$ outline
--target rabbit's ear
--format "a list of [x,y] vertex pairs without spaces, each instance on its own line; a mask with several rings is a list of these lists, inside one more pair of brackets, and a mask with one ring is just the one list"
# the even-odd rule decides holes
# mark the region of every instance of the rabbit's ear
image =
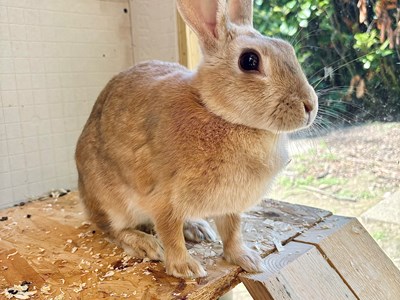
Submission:
[[224,36],[227,31],[227,9],[226,0],[177,0],[177,7],[182,17],[185,21],[195,32],[205,50],[209,50],[213,48],[218,40]]
[[248,25],[253,26],[253,0],[229,0],[229,18],[232,23],[234,23],[238,25]]

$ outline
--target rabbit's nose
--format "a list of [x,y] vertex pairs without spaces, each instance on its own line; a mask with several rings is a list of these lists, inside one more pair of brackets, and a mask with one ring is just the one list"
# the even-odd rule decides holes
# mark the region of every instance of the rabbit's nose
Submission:
[[303,102],[305,112],[308,114],[310,114],[314,107],[310,102],[306,101]]

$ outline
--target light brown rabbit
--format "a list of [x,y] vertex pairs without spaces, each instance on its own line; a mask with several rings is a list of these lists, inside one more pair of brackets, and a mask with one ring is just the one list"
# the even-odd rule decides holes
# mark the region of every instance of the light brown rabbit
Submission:
[[[214,240],[214,234],[207,223],[199,218],[213,217],[223,242],[225,259],[251,273],[263,270],[262,260],[258,254],[243,244],[240,228],[240,213],[258,203],[267,191],[274,177],[288,162],[285,133],[308,126],[313,122],[317,111],[317,96],[307,80],[296,58],[292,46],[281,40],[263,36],[252,27],[252,0],[213,0],[178,0],[178,8],[186,23],[193,28],[199,38],[204,58],[197,70],[192,72],[178,64],[154,61],[139,64],[113,78],[100,94],[79,140],[76,151],[76,160],[79,173],[79,191],[91,220],[131,255],[164,261],[167,273],[179,277],[201,277],[206,275],[205,269],[186,250],[184,237],[194,240]],[[159,239],[140,230],[153,225]]]

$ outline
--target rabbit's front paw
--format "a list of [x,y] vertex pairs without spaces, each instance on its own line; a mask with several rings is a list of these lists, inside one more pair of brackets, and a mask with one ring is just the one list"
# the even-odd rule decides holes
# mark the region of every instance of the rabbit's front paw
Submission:
[[264,264],[259,254],[255,251],[245,246],[240,247],[234,250],[224,252],[224,258],[229,262],[233,264],[238,265],[243,269],[248,272],[254,273],[257,272],[261,272],[265,270]]
[[167,274],[180,278],[193,278],[204,277],[208,274],[206,272],[199,262],[193,258],[191,256],[187,255],[186,259],[180,260],[182,259],[172,259],[172,260],[167,258],[166,263],[166,270]]
[[189,221],[185,222],[184,227],[184,232],[185,240],[195,242],[199,242],[203,241],[212,242],[216,240],[216,235],[214,231],[209,224],[209,223],[203,220],[198,220],[194,221]]

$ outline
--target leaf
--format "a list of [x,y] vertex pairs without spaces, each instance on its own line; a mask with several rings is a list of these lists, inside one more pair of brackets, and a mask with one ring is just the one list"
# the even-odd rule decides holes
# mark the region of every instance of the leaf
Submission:
[[363,66],[365,70],[366,69],[369,69],[371,65],[371,62],[370,61],[366,61]]
[[289,30],[287,23],[283,22],[280,26],[279,28],[280,28],[281,33],[286,34],[288,34]]
[[372,52],[371,54],[366,55],[366,59],[371,62],[374,60],[375,56]]
[[387,40],[379,47],[380,50],[384,50],[389,46],[390,42],[391,41]]
[[287,8],[292,9],[294,8],[297,2],[298,1],[291,1],[289,2],[285,5]]
[[306,20],[302,20],[301,22],[300,20],[299,26],[305,28],[308,26],[308,21]]
[[302,19],[308,19],[311,15],[311,10],[308,8],[305,9],[300,11],[298,15],[299,18]]
[[308,10],[311,6],[311,2],[307,2],[309,1],[306,2],[302,4],[300,5],[302,6],[300,6],[302,10]]

